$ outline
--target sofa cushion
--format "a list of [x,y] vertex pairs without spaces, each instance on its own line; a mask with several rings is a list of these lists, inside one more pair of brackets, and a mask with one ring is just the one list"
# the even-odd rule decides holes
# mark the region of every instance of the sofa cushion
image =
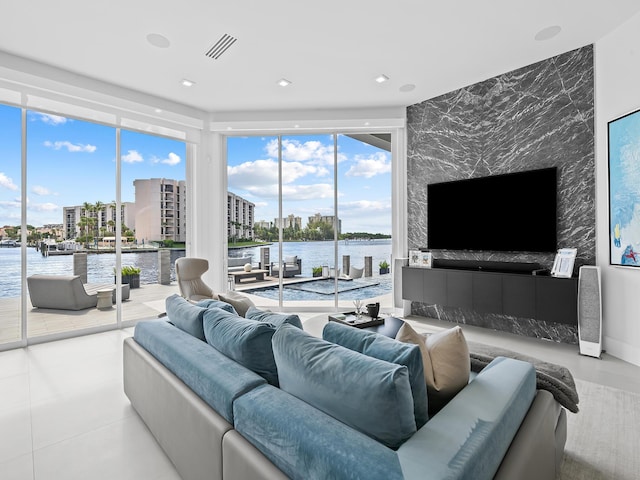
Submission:
[[182,330],[201,340],[205,340],[203,328],[203,316],[206,309],[195,305],[177,294],[168,297],[165,301],[165,306],[168,319],[177,327]]
[[138,321],[134,331],[134,339],[139,344],[190,388],[205,402],[229,422],[233,425],[233,401],[250,390],[260,385],[266,385],[266,381],[258,375],[234,361],[206,343],[179,329],[165,320]]
[[397,453],[406,478],[424,478],[427,467],[430,478],[493,479],[534,399],[536,392],[535,370],[530,363],[498,356],[492,363],[483,370],[424,426],[419,431],[400,447]]
[[203,323],[206,342],[227,356],[266,379],[270,384],[278,386],[278,374],[273,354],[271,340],[276,328],[273,325],[244,318],[237,315],[218,308],[212,308],[205,311]]
[[203,308],[220,308],[227,311],[232,313],[237,314],[236,310],[230,303],[218,300],[212,299],[206,299],[198,302],[196,305]]
[[339,479],[400,480],[404,479],[396,452],[371,438],[281,389],[265,384],[247,393],[234,402],[234,429],[258,449],[290,479]]
[[284,260],[285,265],[289,267],[290,266],[296,267],[298,259],[297,256],[286,256],[285,255]]
[[333,417],[391,448],[397,448],[416,432],[413,403],[407,367],[370,357],[315,337],[300,329],[285,323],[278,328],[273,336],[273,351],[277,366],[281,389],[297,397]]
[[335,322],[328,322],[323,329],[323,339],[350,349],[378,359],[406,366],[408,371],[414,407],[414,414],[417,428],[421,427],[428,421],[428,407],[427,394],[421,350],[417,345],[410,345],[370,331],[363,330]]
[[245,317],[249,319],[273,324],[276,328],[283,323],[288,323],[298,327],[298,328],[303,329],[302,322],[297,314],[293,314],[275,313],[268,310],[261,310],[255,307],[249,307],[245,315]]
[[236,292],[230,291],[230,292],[218,294],[218,298],[222,301],[228,303],[233,306],[235,310],[240,316],[244,317],[247,311],[250,307],[255,305],[247,296],[240,294]]
[[468,347],[462,329],[458,326],[431,334],[419,334],[405,321],[395,338],[400,341],[418,345],[421,351],[424,365],[424,375],[427,386],[430,414],[434,414],[441,408],[463,388],[468,384],[470,372],[470,357]]

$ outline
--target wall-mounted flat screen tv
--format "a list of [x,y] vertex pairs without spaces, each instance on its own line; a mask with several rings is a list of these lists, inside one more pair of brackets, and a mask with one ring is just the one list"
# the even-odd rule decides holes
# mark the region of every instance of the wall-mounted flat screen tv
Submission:
[[427,241],[429,249],[537,252],[555,252],[557,247],[557,167],[431,184],[427,188]]

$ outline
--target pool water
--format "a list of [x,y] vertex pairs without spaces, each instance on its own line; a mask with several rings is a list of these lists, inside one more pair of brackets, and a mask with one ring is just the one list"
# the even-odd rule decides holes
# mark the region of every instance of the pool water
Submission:
[[[340,299],[347,300],[352,300],[376,297],[390,293],[392,289],[392,275],[380,275],[382,276],[348,280],[338,280],[338,291]],[[321,279],[283,285],[283,300],[288,301],[313,300],[328,300],[334,295],[335,279]],[[244,292],[274,300],[279,300],[279,286],[272,286],[248,290]]]

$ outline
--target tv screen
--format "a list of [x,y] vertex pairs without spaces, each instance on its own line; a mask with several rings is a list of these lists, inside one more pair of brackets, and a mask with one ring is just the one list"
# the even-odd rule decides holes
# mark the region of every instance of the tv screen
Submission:
[[427,187],[427,233],[428,249],[539,252],[556,252],[557,231],[556,224],[557,168],[543,169],[432,184]]

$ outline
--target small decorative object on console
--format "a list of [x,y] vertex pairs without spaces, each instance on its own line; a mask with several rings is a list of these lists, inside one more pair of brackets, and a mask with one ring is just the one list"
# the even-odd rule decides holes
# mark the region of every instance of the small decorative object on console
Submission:
[[563,248],[558,250],[558,252],[555,257],[554,263],[551,272],[551,276],[558,277],[571,278],[573,274],[573,268],[577,252],[577,248]]
[[432,268],[432,254],[430,251],[418,250],[409,250],[409,266],[411,267]]

